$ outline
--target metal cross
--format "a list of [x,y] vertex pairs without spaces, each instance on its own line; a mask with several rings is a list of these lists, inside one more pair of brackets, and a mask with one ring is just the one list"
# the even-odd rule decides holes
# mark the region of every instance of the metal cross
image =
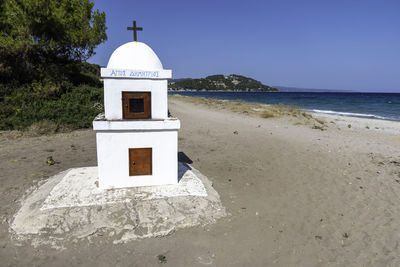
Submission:
[[133,27],[127,27],[127,30],[132,30],[134,34],[134,41],[137,41],[137,31],[141,31],[144,29],[141,27],[136,27],[136,21],[133,21]]

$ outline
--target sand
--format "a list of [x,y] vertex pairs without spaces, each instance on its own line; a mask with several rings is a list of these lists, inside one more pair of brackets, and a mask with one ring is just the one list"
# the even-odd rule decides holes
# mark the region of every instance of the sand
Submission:
[[[241,114],[172,97],[169,102],[170,112],[181,120],[182,127],[179,133],[179,151],[183,152],[193,161],[192,165],[209,178],[230,215],[208,226],[183,229],[161,238],[150,238],[117,245],[113,244],[113,236],[94,236],[74,242],[66,242],[65,249],[61,251],[45,247],[34,248],[27,242],[14,240],[9,232],[9,225],[20,206],[20,200],[29,188],[59,172],[74,167],[91,166],[96,165],[95,134],[90,130],[47,136],[9,138],[10,133],[3,133],[0,142],[0,202],[1,206],[0,249],[1,265],[33,265],[50,266],[75,265],[98,266],[159,266],[158,255],[165,255],[167,266],[400,266],[400,205],[400,127],[400,123],[341,117],[322,116],[326,122],[326,130],[313,129],[308,125],[297,124],[291,117],[269,118]],[[52,166],[46,166],[46,159],[50,154],[59,163]]]

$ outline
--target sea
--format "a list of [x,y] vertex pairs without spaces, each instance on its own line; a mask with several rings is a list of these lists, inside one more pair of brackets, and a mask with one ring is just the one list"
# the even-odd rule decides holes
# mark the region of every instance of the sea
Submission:
[[400,121],[400,93],[385,93],[331,92],[218,92],[196,91],[168,91],[172,95],[177,94],[181,95],[198,97],[213,98],[223,100],[239,100],[256,103],[267,104],[279,104],[296,106],[307,111],[318,113],[327,114],[385,120]]

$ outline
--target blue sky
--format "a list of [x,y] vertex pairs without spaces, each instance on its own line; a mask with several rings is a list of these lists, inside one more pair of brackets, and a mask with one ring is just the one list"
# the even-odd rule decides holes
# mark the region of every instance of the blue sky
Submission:
[[239,74],[251,77],[261,81],[265,84],[298,87],[387,92],[400,92],[400,1],[378,0],[347,1],[331,0],[220,1],[216,0],[188,1],[165,0],[161,1],[125,1],[95,0],[95,8],[105,12],[106,18],[108,40],[96,49],[96,54],[88,61],[105,66],[111,54],[119,46],[132,40],[132,32],[125,29],[135,20],[145,30],[138,33],[138,40],[146,43],[157,53],[165,68],[172,69],[174,78],[196,78],[214,74]]

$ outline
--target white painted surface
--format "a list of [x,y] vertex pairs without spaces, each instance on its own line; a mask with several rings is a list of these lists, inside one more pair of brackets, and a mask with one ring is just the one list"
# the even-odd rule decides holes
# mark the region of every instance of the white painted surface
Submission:
[[132,195],[134,195],[136,200],[147,200],[160,199],[174,197],[190,196],[207,197],[207,192],[203,183],[191,169],[185,164],[179,163],[179,174],[180,180],[178,184],[172,185],[165,185],[130,188],[126,188],[111,190],[107,190],[101,189],[96,186],[96,182],[98,178],[98,167],[89,167],[77,168],[69,170],[59,183],[55,186],[45,200],[40,210],[44,210],[62,208],[102,205],[118,203],[126,203],[132,201]]
[[108,63],[107,68],[132,69],[155,70],[159,70],[163,69],[162,64],[158,57],[150,47],[144,43],[140,42],[129,42],[123,45],[122,45],[115,50],[111,56]]
[[[101,69],[101,73],[104,80],[104,103],[105,111],[104,120],[94,120],[93,127],[96,132],[99,181],[99,186],[104,189],[169,184],[176,184],[178,167],[177,158],[177,136],[180,125],[179,120],[168,119],[168,110],[167,79],[172,77],[172,70],[164,70],[158,57],[150,47],[140,42],[129,42],[116,49],[110,58],[106,68]],[[151,92],[151,120],[123,120],[122,92]],[[129,148],[152,148],[152,175],[140,176],[129,176]]]
[[[128,187],[168,184],[176,184],[178,175],[177,146],[177,142],[178,130],[168,130],[166,131],[124,131],[120,132],[116,131],[97,131],[96,134],[99,177],[99,186],[104,189]],[[129,176],[129,148],[152,148],[152,175],[134,176]]]
[[151,115],[153,119],[166,119],[168,116],[168,111],[167,80],[133,79],[104,79],[104,97],[105,117],[109,120],[122,120],[122,92],[151,92]]
[[93,120],[93,129],[96,131],[113,131],[124,130],[137,131],[160,130],[178,130],[180,127],[180,121],[175,118],[167,118],[169,119],[154,121],[156,120],[123,120],[119,121],[99,120]]
[[172,70],[137,70],[123,69],[101,68],[101,77],[106,78],[118,78],[139,79],[168,79],[172,78]]

